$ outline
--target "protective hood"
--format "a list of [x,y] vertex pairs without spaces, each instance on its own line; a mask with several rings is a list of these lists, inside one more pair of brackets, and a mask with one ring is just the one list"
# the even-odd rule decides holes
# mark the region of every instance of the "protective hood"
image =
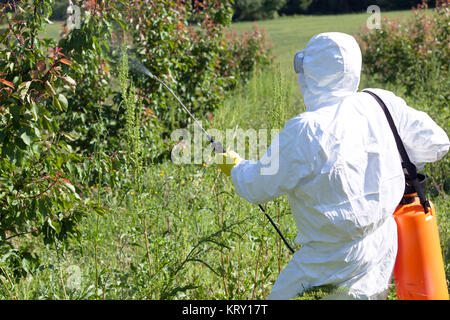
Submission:
[[361,51],[357,42],[352,36],[343,33],[333,32],[319,34],[310,39],[303,53],[303,60],[301,68],[295,67],[301,70],[298,81],[300,85],[307,111],[313,111],[324,106],[334,105],[347,95],[357,92],[359,84],[360,78],[362,60]]

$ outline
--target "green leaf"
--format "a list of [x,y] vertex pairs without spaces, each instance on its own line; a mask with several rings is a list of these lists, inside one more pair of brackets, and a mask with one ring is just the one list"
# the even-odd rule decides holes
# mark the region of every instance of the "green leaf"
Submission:
[[1,130],[0,133],[0,145],[3,142],[8,135],[8,131],[6,130]]
[[28,92],[31,82],[32,81],[28,81],[20,84],[17,89],[19,95],[21,100],[24,100]]
[[62,112],[64,111],[60,102],[59,99],[58,99],[54,97],[53,98],[53,106],[55,106],[58,110]]
[[32,105],[30,110],[33,116],[33,120],[36,121],[38,121],[39,117],[38,119],[38,110],[35,102],[32,102]]
[[108,212],[109,211],[105,208],[101,207],[97,205],[96,205],[92,208],[97,215],[102,216]]
[[66,111],[68,107],[68,101],[66,97],[62,94],[59,94],[58,97],[58,99],[62,108],[63,108],[65,112]]
[[56,94],[56,93],[52,85],[47,81],[46,80],[45,84],[47,91],[47,92],[53,96],[57,95]]
[[22,140],[27,146],[30,146],[32,141],[33,141],[34,136],[32,132],[31,128],[27,127],[26,128],[22,128],[19,132],[19,136]]
[[48,218],[48,222],[51,228],[54,229],[57,234],[59,234],[61,230],[61,224],[56,219],[54,220],[50,218],[49,220]]
[[76,87],[76,83],[74,79],[73,79],[69,76],[65,76],[61,78],[71,89],[73,91],[75,91]]

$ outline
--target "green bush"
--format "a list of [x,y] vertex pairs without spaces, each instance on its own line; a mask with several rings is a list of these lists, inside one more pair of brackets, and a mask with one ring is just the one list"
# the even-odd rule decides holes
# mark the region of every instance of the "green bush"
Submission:
[[0,24],[6,23],[7,27],[0,32],[0,129],[0,263],[12,264],[14,272],[30,271],[30,267],[36,264],[37,257],[31,255],[24,244],[17,241],[24,235],[42,235],[45,244],[51,244],[77,234],[77,223],[87,210],[86,205],[81,199],[80,194],[84,188],[75,182],[79,176],[78,165],[82,165],[82,158],[76,155],[65,141],[68,137],[65,132],[60,131],[60,126],[56,119],[68,110],[68,99],[73,81],[68,75],[73,63],[66,58],[62,50],[50,39],[39,39],[37,35],[43,28],[51,12],[51,1],[35,1],[33,2],[16,2],[13,9],[10,4],[0,6]]
[[450,49],[448,45],[450,12],[449,13],[449,1],[443,1],[431,12],[427,11],[427,6],[423,4],[414,9],[412,18],[405,22],[383,19],[381,24],[381,28],[360,33],[359,38],[362,47],[365,72],[375,76],[382,82],[398,82],[406,87],[410,91],[428,86],[427,81],[420,81],[423,77],[427,78],[437,72],[444,79],[448,79],[448,60]]
[[82,15],[80,28],[75,28],[62,37],[58,42],[58,46],[64,49],[65,54],[73,62],[71,76],[77,85],[73,87],[73,92],[68,98],[68,110],[60,119],[62,129],[72,135],[74,139],[70,143],[73,148],[82,152],[93,153],[96,143],[103,143],[107,145],[111,137],[101,142],[95,139],[96,132],[95,126],[100,117],[107,128],[111,130],[110,134],[114,136],[117,123],[116,111],[108,100],[113,91],[111,81],[113,76],[110,69],[111,59],[111,47],[113,32],[113,21],[121,21],[119,11],[115,6],[115,1],[103,1],[98,3],[90,1],[79,2],[73,1],[80,6]]
[[[256,31],[241,38],[236,35],[226,38],[225,31],[231,20],[232,8],[229,1],[152,1],[102,1],[72,1],[81,8],[81,27],[67,31],[58,42],[40,36],[51,15],[55,0],[0,2],[0,168],[0,265],[20,277],[39,265],[39,258],[29,243],[38,243],[30,238],[35,236],[49,246],[60,246],[80,236],[78,225],[83,217],[92,213],[101,215],[108,211],[102,204],[101,196],[114,188],[128,187],[132,181],[126,176],[130,159],[139,158],[152,163],[168,152],[165,138],[172,128],[188,125],[189,120],[167,91],[151,80],[134,73],[134,89],[124,90],[123,80],[119,76],[119,43],[124,39],[129,39],[129,51],[146,64],[152,72],[170,85],[180,96],[189,108],[200,117],[215,110],[222,102],[227,91],[248,78],[256,65],[266,63],[270,60],[262,33]],[[137,151],[130,142],[130,136],[141,140],[141,148],[136,157],[130,151]]]
[[[226,28],[231,24],[232,10],[232,1],[207,1],[181,4],[177,1],[169,1],[149,1],[147,6],[138,5],[140,1],[130,3],[127,14],[127,23],[130,36],[130,52],[136,57],[155,75],[164,81],[178,94],[189,109],[201,118],[214,111],[223,102],[227,90],[234,88],[239,81],[246,81],[257,64],[263,64],[269,62],[269,54],[264,43],[265,39],[262,33],[257,30],[243,37],[230,34],[226,36]],[[134,81],[141,90],[145,106],[151,110],[167,130],[186,126],[190,121],[186,114],[180,110],[170,94],[155,80],[136,75]]]
[[63,20],[67,18],[67,13],[66,15],[68,5],[68,1],[66,0],[55,0],[55,2],[52,6],[52,13],[50,17],[50,19],[55,20]]
[[286,4],[287,0],[236,0],[234,6],[234,15],[233,19],[238,21],[245,20],[252,20],[271,19],[277,16],[279,10]]
[[[172,0],[162,1],[135,1],[124,4],[114,1],[91,2],[76,2],[82,9],[81,28],[70,31],[58,43],[73,63],[71,76],[77,84],[72,95],[68,96],[68,111],[61,119],[61,128],[72,136],[73,140],[68,142],[74,149],[91,155],[98,143],[104,144],[102,148],[110,154],[124,148],[125,120],[126,115],[117,81],[119,54],[118,44],[122,39],[128,42],[130,54],[145,64],[151,72],[166,82],[192,111],[200,117],[213,112],[224,100],[226,91],[234,88],[237,83],[248,80],[251,71],[258,65],[266,64],[271,60],[264,35],[259,29],[247,35],[226,37],[226,30],[231,20],[232,10],[230,1],[181,2]],[[174,128],[185,127],[190,121],[167,90],[154,80],[133,72],[132,76],[140,102],[141,136],[143,140],[145,157],[149,162],[158,161],[170,153],[164,140]],[[105,139],[97,140],[95,126],[100,118],[105,127]]]
[[236,81],[230,81],[225,89],[234,89],[237,82],[238,83],[245,84],[251,77],[252,72],[256,69],[262,66],[270,66],[272,62],[271,47],[268,43],[265,33],[259,29],[255,23],[253,30],[241,33],[238,33],[234,30],[225,34],[228,44],[228,48],[220,55],[219,72],[225,77],[233,76]]

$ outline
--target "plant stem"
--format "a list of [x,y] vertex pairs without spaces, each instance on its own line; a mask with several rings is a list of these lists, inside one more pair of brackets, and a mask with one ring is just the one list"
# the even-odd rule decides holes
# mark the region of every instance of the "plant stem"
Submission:
[[[101,164],[101,146],[100,142],[101,136],[101,130],[103,129],[102,112],[101,104],[99,104],[99,124],[100,128],[97,128],[96,135],[97,137],[96,154],[98,174],[97,195],[97,204],[100,208],[101,202],[100,194],[101,190],[102,173]],[[94,249],[95,253],[95,286],[96,290],[95,295],[98,300],[98,286],[99,282],[98,263],[98,249],[99,227],[99,216],[96,212],[96,218],[95,241]]]
[[261,240],[259,248],[258,255],[255,268],[254,285],[252,294],[252,298],[250,299],[255,299],[255,295],[256,291],[257,281],[259,266],[259,264],[262,253],[263,245]]
[[143,217],[142,218],[142,222],[144,230],[144,235],[146,247],[147,260],[149,268],[150,274],[153,278],[153,272],[151,260],[150,249],[148,235],[147,229],[145,216]]
[[[12,294],[10,290],[8,289],[7,285],[1,276],[0,279],[2,282],[4,287],[8,293],[12,301],[13,300],[16,298],[12,295]],[[11,285],[11,287],[13,287],[13,283],[12,283],[11,279],[8,274],[4,268],[0,266],[0,267],[2,271],[6,276]]]
[[64,281],[62,273],[62,269],[60,267],[59,274],[61,283],[61,287],[62,286],[65,299],[68,300],[67,294]]
[[[220,200],[217,192],[214,192],[215,194],[216,199],[217,207],[219,211],[217,215],[217,222],[220,228],[223,226],[224,218],[224,211],[220,202]],[[220,253],[221,268],[222,270],[221,274],[222,276],[222,281],[224,288],[226,296],[229,297],[228,287],[225,275],[225,270],[224,255],[222,251]]]
[[[278,258],[277,256],[278,264],[278,273],[282,272],[281,271],[281,256],[282,252],[281,250],[282,248],[281,237],[278,237]],[[277,200],[277,220],[279,227],[280,225],[280,202],[281,201]]]
[[95,242],[94,248],[95,264],[95,287],[96,289],[95,296],[98,298],[98,258],[98,227],[99,225],[98,220],[99,218],[97,214],[96,217],[96,223]]

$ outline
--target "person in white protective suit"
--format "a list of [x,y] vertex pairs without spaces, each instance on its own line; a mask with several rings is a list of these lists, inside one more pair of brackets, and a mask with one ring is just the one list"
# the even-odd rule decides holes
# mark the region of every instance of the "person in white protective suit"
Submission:
[[[375,99],[367,93],[358,92],[362,60],[360,49],[354,37],[341,33],[333,32],[319,34],[311,38],[304,50],[296,54],[294,64],[306,108],[305,112],[288,121],[262,158],[257,161],[242,160],[235,152],[222,153],[224,164],[218,166],[230,173],[236,192],[251,203],[261,204],[286,194],[299,232],[295,240],[300,247],[276,280],[269,299],[287,299],[294,298],[305,290],[316,286],[331,285],[339,289],[328,298],[345,299],[386,299],[397,252],[397,229],[393,214],[402,197],[405,186],[404,174],[394,138],[384,113]],[[370,89],[382,99],[391,113],[399,133],[411,160],[421,170],[426,163],[439,160],[447,153],[450,146],[448,135],[427,114],[409,107],[404,100],[388,91],[380,89]],[[264,174],[263,170],[270,162],[278,160],[278,170]]]

